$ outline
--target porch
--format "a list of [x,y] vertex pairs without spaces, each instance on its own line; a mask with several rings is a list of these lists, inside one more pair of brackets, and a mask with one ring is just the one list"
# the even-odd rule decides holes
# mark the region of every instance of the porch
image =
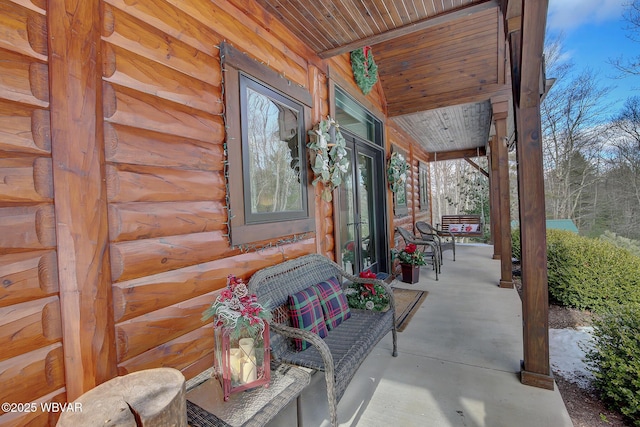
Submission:
[[[396,283],[402,287],[429,291],[428,296],[405,330],[398,334],[398,358],[391,357],[391,336],[386,337],[361,366],[338,406],[338,421],[342,426],[488,426],[552,427],[573,426],[557,387],[552,391],[523,385],[519,379],[520,361],[523,357],[522,328],[522,306],[516,290],[498,288],[496,279],[500,271],[500,262],[492,259],[493,247],[483,245],[459,245],[457,261],[451,261],[451,252],[445,252],[445,262],[440,280],[436,282],[430,267],[422,267],[420,283],[412,285]],[[316,375],[301,397],[301,426],[328,425],[326,397],[322,375]],[[295,404],[290,404],[269,426],[290,426],[297,415]]]

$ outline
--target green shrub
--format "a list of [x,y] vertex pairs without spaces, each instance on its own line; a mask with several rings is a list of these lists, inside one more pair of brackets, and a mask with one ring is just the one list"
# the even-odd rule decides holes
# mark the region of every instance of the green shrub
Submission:
[[582,237],[570,232],[559,230],[547,230],[548,281],[551,298],[564,305],[601,312],[610,307],[626,303],[640,304],[640,258],[610,243],[595,239]]
[[512,256],[520,261],[521,257],[521,248],[520,235],[520,231],[519,227],[511,230],[512,250]]
[[640,306],[634,305],[616,307],[594,323],[594,347],[587,352],[586,359],[588,368],[592,371],[595,377],[595,386],[600,392],[604,401],[613,408],[618,410],[631,420],[634,426],[640,427]]

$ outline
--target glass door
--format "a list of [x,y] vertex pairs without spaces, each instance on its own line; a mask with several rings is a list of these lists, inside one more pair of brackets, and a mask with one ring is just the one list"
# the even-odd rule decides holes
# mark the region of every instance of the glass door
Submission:
[[346,271],[356,274],[364,270],[370,270],[375,272],[386,271],[387,264],[386,255],[386,247],[385,196],[383,174],[383,151],[343,131],[347,145],[347,150],[350,160],[349,170],[339,191],[339,215],[341,262]]

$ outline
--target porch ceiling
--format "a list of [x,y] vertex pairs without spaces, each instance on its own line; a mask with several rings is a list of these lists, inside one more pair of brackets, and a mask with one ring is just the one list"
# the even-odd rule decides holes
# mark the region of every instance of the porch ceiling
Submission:
[[300,0],[256,0],[271,14],[289,28],[321,57],[325,58],[345,53],[366,45],[372,46],[387,104],[387,115],[415,139],[428,152],[454,151],[486,146],[488,140],[491,118],[491,98],[497,95],[510,94],[510,88],[505,85],[504,36],[499,2],[495,0],[328,0],[324,2],[311,2]]

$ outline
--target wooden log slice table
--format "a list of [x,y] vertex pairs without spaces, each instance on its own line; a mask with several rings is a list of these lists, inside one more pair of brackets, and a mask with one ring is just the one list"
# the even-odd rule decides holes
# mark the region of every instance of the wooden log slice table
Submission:
[[223,401],[223,392],[218,379],[213,376],[213,367],[207,370],[187,382],[187,414],[190,427],[251,427],[262,426],[272,419],[288,404],[300,395],[302,391],[310,382],[311,374],[305,370],[289,365],[271,363],[271,379],[269,387],[259,386],[250,390],[231,394],[228,401]]
[[180,371],[170,368],[157,368],[135,372],[114,378],[101,384],[85,393],[74,401],[74,407],[82,408],[78,412],[63,412],[57,423],[57,427],[90,427],[94,426],[107,427],[187,427],[185,389],[185,378]]

